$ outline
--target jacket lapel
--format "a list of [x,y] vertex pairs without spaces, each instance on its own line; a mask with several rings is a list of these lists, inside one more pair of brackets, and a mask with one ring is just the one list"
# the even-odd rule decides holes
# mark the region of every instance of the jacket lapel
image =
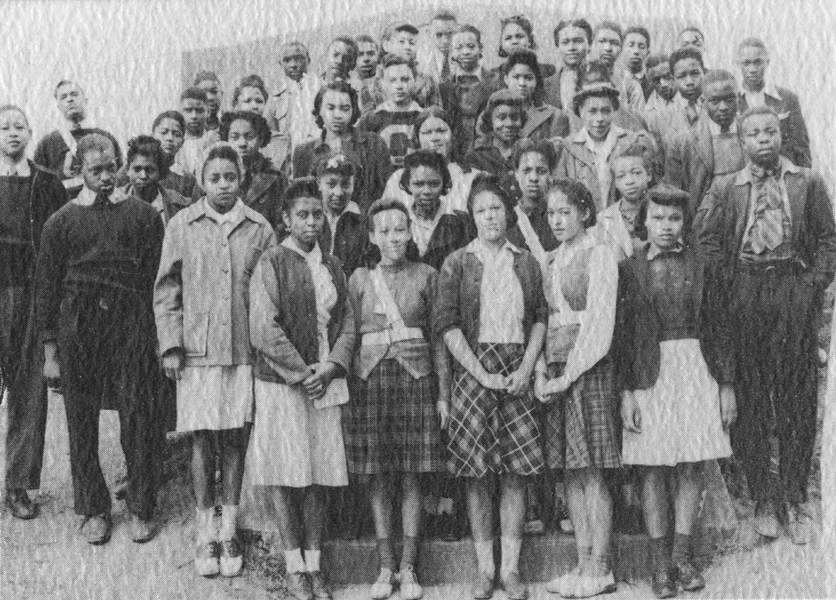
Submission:
[[695,148],[697,154],[702,161],[709,175],[714,172],[714,162],[712,137],[708,122],[708,117],[704,114],[704,118],[700,118],[698,125],[693,129],[691,133]]
[[555,109],[546,105],[541,105],[543,106],[533,108],[528,114],[526,124],[522,129],[520,135],[521,138],[528,138],[538,127],[544,123],[555,114]]
[[278,178],[278,174],[267,172],[263,172],[255,175],[253,179],[247,194],[245,203],[249,206],[255,205],[260,198]]
[[789,201],[793,235],[792,239],[797,240],[801,239],[800,234],[802,222],[805,214],[807,196],[803,178],[796,173],[787,172],[785,176],[785,181],[786,189]]

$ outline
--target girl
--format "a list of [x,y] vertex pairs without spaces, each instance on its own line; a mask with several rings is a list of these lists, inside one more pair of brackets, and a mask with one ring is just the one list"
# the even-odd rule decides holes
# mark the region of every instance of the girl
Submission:
[[257,75],[250,75],[243,78],[234,91],[232,102],[232,109],[251,112],[264,116],[265,107],[269,97],[263,79]]
[[[463,169],[453,157],[460,156],[453,152],[454,142],[454,120],[447,111],[435,105],[426,109],[420,114],[415,123],[413,143],[414,147],[435,152],[442,156],[451,180],[451,188],[441,196],[442,210],[446,213],[467,212],[467,198],[473,179],[479,171]],[[390,177],[384,193],[385,197],[399,200],[409,208],[412,206],[413,199],[409,192],[400,187],[404,169],[398,169]]]
[[495,571],[493,552],[493,478],[499,478],[502,552],[501,581],[510,599],[524,600],[529,594],[519,575],[518,562],[522,539],[525,508],[525,478],[543,472],[544,464],[536,402],[530,387],[534,365],[542,347],[547,313],[539,265],[530,253],[517,248],[507,240],[508,200],[495,177],[481,174],[475,179],[468,202],[479,235],[473,242],[451,254],[445,262],[439,281],[438,304],[434,328],[436,335],[443,338],[454,359],[455,374],[448,427],[448,469],[454,476],[467,478],[469,515],[480,574],[473,591],[474,598],[489,598],[493,594]]
[[535,142],[531,140],[521,140],[517,145],[513,154],[514,173],[518,192],[518,199],[514,208],[516,223],[508,230],[508,239],[516,246],[530,251],[542,266],[546,253],[556,249],[558,243],[549,225],[546,213],[546,193],[552,173],[557,164],[558,158],[553,145],[546,141]]
[[260,152],[271,141],[271,134],[265,118],[256,113],[243,111],[233,111],[222,114],[219,132],[222,140],[228,142],[237,150],[243,161],[244,172],[240,185],[240,192],[244,203],[264,216],[273,227],[279,239],[283,239],[285,231],[281,216],[282,208],[281,201],[282,195],[287,186],[287,179],[284,174],[274,169],[271,161]]
[[[445,427],[449,408],[450,380],[447,353],[443,340],[431,336],[431,321],[436,297],[437,271],[428,265],[408,260],[407,250],[410,239],[410,214],[399,201],[383,199],[372,204],[367,218],[370,240],[380,251],[380,260],[374,269],[359,268],[349,280],[349,297],[354,308],[359,344],[355,352],[351,387],[353,402],[347,409],[345,423],[349,469],[371,483],[371,503],[374,516],[381,572],[370,593],[373,599],[387,599],[399,580],[401,598],[415,600],[423,594],[416,577],[422,506],[422,496],[418,478],[423,474],[438,472],[442,467],[439,422]],[[397,578],[391,537],[394,485],[401,488],[403,553]]]
[[250,287],[251,308],[250,321],[251,342],[257,354],[255,373],[255,395],[257,406],[249,455],[248,481],[255,486],[268,486],[273,495],[287,568],[287,588],[295,599],[331,598],[320,564],[324,519],[324,487],[345,487],[348,481],[341,425],[341,405],[349,401],[346,377],[354,347],[355,329],[352,306],[347,300],[347,281],[338,260],[322,252],[317,243],[326,222],[317,186],[311,179],[292,183],[284,197],[283,216],[289,236],[278,246],[265,253],[255,270]]
[[171,218],[180,210],[190,205],[191,201],[173,190],[164,188],[161,182],[167,174],[168,166],[168,161],[161,144],[157,139],[142,135],[130,140],[128,146],[127,161],[126,165],[129,182],[123,189],[127,195],[133,195],[151,204],[159,213],[163,222],[166,226]]
[[323,86],[316,95],[313,112],[322,134],[320,139],[312,140],[296,147],[293,157],[293,174],[296,178],[312,175],[318,157],[324,154],[342,153],[354,163],[362,166],[361,176],[355,182],[355,189],[352,197],[364,215],[372,202],[381,197],[391,170],[388,147],[377,134],[357,131],[355,125],[360,116],[356,91],[348,83],[335,81]]
[[621,464],[616,435],[614,373],[610,350],[614,328],[618,281],[617,261],[613,252],[586,231],[595,223],[595,209],[590,192],[580,183],[567,180],[553,182],[547,194],[549,224],[561,246],[548,254],[544,268],[545,295],[549,305],[549,326],[544,357],[537,367],[538,396],[548,404],[546,455],[549,469],[564,469],[570,516],[574,527],[579,563],[576,569],[550,582],[546,590],[566,597],[587,597],[615,591],[615,583],[610,564],[612,502],[603,470],[620,468]]
[[638,139],[651,146],[653,142],[649,135],[644,132],[630,132],[612,123],[614,115],[620,108],[619,93],[617,89],[609,80],[604,81],[586,81],[574,96],[573,109],[576,115],[580,117],[583,125],[579,131],[561,140],[560,158],[556,172],[556,176],[582,182],[591,193],[595,203],[595,213],[599,212],[613,204],[615,193],[609,163],[609,158],[622,149],[634,144]]
[[[197,501],[197,544],[194,564],[199,575],[237,576],[242,568],[242,549],[235,529],[247,441],[245,426],[253,412],[253,393],[252,360],[247,319],[249,278],[261,253],[276,242],[272,229],[263,217],[243,204],[239,195],[239,185],[243,172],[240,158],[231,146],[222,143],[210,148],[201,171],[206,197],[175,215],[167,227],[154,294],[154,305],[162,363],[167,376],[177,382],[177,432],[192,432],[192,473]],[[222,474],[222,524],[219,531],[215,529],[215,448],[219,455]]]
[[[533,33],[533,27],[529,19],[521,15],[517,15],[506,19],[501,20],[500,41],[498,56],[503,59],[508,58],[515,50],[526,49],[536,53],[537,47]],[[553,65],[541,64],[540,70],[544,78],[551,77],[557,72]],[[500,64],[492,70],[501,76],[505,64]]]
[[[705,581],[690,559],[690,546],[703,488],[703,470],[708,461],[731,456],[728,428],[735,420],[737,411],[733,386],[734,374],[726,307],[693,250],[683,242],[689,239],[688,224],[689,194],[664,183],[649,190],[649,200],[640,210],[639,222],[646,229],[648,244],[625,263],[625,333],[627,360],[623,361],[622,389],[623,463],[641,465],[644,516],[650,538],[652,565],[652,589],[658,598],[673,597],[678,590],[695,591],[704,587]],[[673,527],[673,551],[668,540]]]
[[506,197],[512,197],[514,186],[514,172],[513,155],[515,144],[519,139],[527,118],[522,97],[504,89],[493,93],[490,97],[484,112],[479,116],[480,128],[488,134],[477,143],[464,159],[465,166],[485,172],[498,177]]

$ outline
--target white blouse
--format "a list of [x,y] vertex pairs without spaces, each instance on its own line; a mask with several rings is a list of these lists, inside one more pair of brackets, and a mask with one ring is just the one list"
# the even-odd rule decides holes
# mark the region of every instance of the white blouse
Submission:
[[522,251],[508,241],[498,252],[491,251],[477,238],[466,247],[467,252],[473,253],[482,262],[483,270],[480,292],[480,322],[478,342],[483,343],[508,344],[513,343],[525,344],[523,324],[524,312],[524,298],[521,284],[514,270],[514,254]]

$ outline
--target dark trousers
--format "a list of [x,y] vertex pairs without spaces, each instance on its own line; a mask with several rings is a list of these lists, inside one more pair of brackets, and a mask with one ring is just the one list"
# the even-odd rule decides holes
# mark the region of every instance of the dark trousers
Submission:
[[[793,271],[740,269],[732,286],[732,323],[737,365],[736,393],[738,408],[738,419],[732,430],[733,451],[742,461],[747,477],[750,493],[755,500],[783,500],[794,503],[806,501],[806,492],[816,433],[818,395],[816,353],[816,331],[821,302],[821,291],[802,275]],[[770,489],[770,439],[774,434],[779,444],[779,471],[780,489],[776,492]]]
[[37,341],[32,297],[28,287],[0,287],[0,366],[4,385],[8,390],[5,489],[39,489],[43,459],[46,422],[48,409],[47,390],[43,375],[43,348]]
[[156,335],[149,297],[133,295],[99,295],[69,296],[63,302],[59,338],[59,354],[69,435],[71,465],[76,513],[87,516],[97,515],[110,509],[111,499],[99,463],[99,414],[103,404],[118,410],[120,425],[120,441],[126,459],[128,482],[126,501],[130,512],[146,520],[152,516],[162,471],[163,429],[160,425],[157,394],[160,388],[161,371],[155,352]]

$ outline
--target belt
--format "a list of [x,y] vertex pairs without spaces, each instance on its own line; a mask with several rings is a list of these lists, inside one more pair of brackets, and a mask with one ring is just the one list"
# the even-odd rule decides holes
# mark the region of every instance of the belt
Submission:
[[385,345],[389,346],[396,342],[408,340],[424,340],[423,332],[421,328],[411,327],[405,327],[395,330],[391,329],[363,334],[361,344],[363,346]]

